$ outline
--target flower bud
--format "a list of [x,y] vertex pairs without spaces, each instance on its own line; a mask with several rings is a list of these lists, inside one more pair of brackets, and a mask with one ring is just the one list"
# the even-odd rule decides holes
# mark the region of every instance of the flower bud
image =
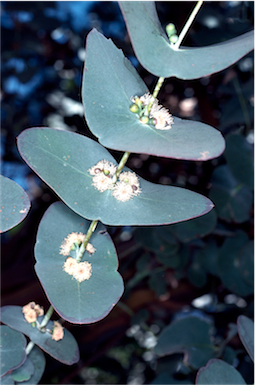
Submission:
[[173,35],[176,34],[176,29],[174,24],[173,23],[169,23],[166,27],[166,31],[169,38]]
[[137,104],[132,104],[129,108],[131,112],[136,113],[140,112],[139,111],[139,106],[138,108]]
[[178,36],[175,34],[171,36],[170,35],[169,39],[171,43],[175,44],[178,40]]
[[103,172],[105,176],[107,176],[111,173],[110,172],[109,170],[105,170],[104,168]]
[[149,120],[148,116],[143,116],[140,118],[140,122],[144,124],[146,124],[150,121]]

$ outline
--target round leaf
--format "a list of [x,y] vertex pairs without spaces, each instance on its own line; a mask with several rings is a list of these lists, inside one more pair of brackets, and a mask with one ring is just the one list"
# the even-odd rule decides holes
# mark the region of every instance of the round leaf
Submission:
[[228,165],[223,165],[216,168],[213,173],[211,181],[212,185],[210,193],[210,197],[215,204],[216,211],[218,212],[219,217],[229,222],[233,221],[239,223],[247,221],[250,217],[250,212],[252,207],[253,201],[253,194],[251,190],[237,181],[229,169]]
[[32,362],[34,366],[34,372],[29,380],[23,382],[22,385],[33,385],[38,384],[44,372],[46,364],[46,361],[43,352],[35,345],[30,353],[29,352],[29,357]]
[[[67,365],[71,365],[79,361],[79,351],[78,346],[76,341],[70,332],[66,329],[64,329],[64,339],[57,341],[52,340],[52,335],[48,332],[43,333],[33,326],[26,321],[22,312],[22,307],[18,306],[5,306],[1,308],[1,321],[9,326],[14,329],[23,333],[29,337],[33,342],[50,355],[57,360]],[[52,330],[54,324],[53,321],[49,321],[46,328]],[[42,322],[43,316],[38,318],[39,322]]]
[[241,251],[245,246],[249,244],[249,239],[246,233],[240,231],[236,233],[235,237],[229,238],[226,239],[221,248],[218,257],[218,268],[217,270],[218,274],[226,288],[240,296],[245,296],[249,295],[253,293],[253,283],[248,284],[244,277],[240,268],[241,261],[242,257]]
[[29,380],[34,372],[34,366],[32,362],[29,357],[27,357],[24,363],[18,368],[12,371],[12,374],[11,374],[14,381],[21,382]]
[[228,385],[241,385],[246,383],[241,375],[234,367],[223,361],[218,359],[211,359],[205,367],[200,368],[197,374],[196,379],[196,384],[201,385],[213,385],[217,384]]
[[151,1],[120,1],[119,4],[124,17],[130,38],[136,55],[143,67],[153,74],[160,77],[170,77],[174,76],[181,79],[194,79],[209,75],[213,73],[218,72],[228,67],[240,59],[254,48],[254,32],[252,31],[246,33],[233,39],[209,46],[196,48],[184,47],[177,49],[169,43],[169,40],[159,21],[155,6],[155,2]]
[[21,333],[16,331],[5,325],[1,325],[1,340],[0,344],[1,348],[1,377],[9,371],[19,367],[23,364],[26,359],[26,355],[25,351],[26,345],[26,340],[25,336]]
[[205,364],[208,360],[214,356],[215,351],[210,339],[210,332],[211,326],[208,322],[193,316],[188,316],[173,322],[163,330],[158,339],[158,342],[155,348],[155,353],[160,356],[164,356],[169,354],[182,353],[185,355],[184,360],[186,363],[194,368],[198,368]]
[[254,361],[254,322],[250,319],[244,315],[240,315],[237,319],[237,324],[239,336],[248,353],[253,361]]
[[205,214],[212,209],[213,204],[210,200],[199,194],[182,188],[154,184],[139,178],[142,193],[126,202],[122,202],[113,197],[110,190],[100,193],[92,184],[92,177],[87,170],[93,166],[99,161],[105,159],[115,164],[115,160],[104,147],[89,138],[75,133],[47,128],[33,128],[23,131],[18,138],[18,147],[21,155],[28,164],[56,193],[72,210],[83,217],[92,220],[98,219],[103,223],[110,225],[155,225],[175,223]]
[[226,149],[224,153],[231,171],[236,179],[242,183],[246,184],[248,186],[252,189],[254,188],[254,161],[253,148],[242,135],[235,134],[233,135],[228,135],[226,139]]
[[67,207],[62,202],[58,202],[51,205],[45,213],[40,223],[37,238],[35,249],[35,256],[37,261],[35,268],[37,274],[44,288],[49,300],[61,317],[73,323],[83,324],[95,322],[103,318],[110,312],[121,296],[124,290],[122,278],[117,271],[118,263],[116,252],[112,241],[105,228],[100,224],[89,241],[96,250],[94,254],[85,253],[82,260],[90,263],[92,268],[92,274],[90,278],[80,283],[70,275],[63,271],[63,265],[66,259],[60,252],[60,245],[68,235],[74,232],[86,234],[90,224],[90,222],[76,214]]
[[0,186],[1,184],[0,193],[0,231],[1,233],[9,230],[15,226],[23,220],[27,215],[30,208],[30,201],[27,194],[22,187],[15,182],[8,178],[0,175]]
[[217,157],[224,151],[225,142],[220,132],[209,126],[199,122],[184,120],[174,117],[174,122],[171,129],[162,131],[140,122],[136,114],[132,113],[129,109],[132,97],[144,95],[148,90],[146,86],[135,70],[119,49],[114,45],[112,41],[107,39],[94,28],[87,37],[86,50],[86,59],[83,77],[82,96],[85,109],[85,116],[90,129],[99,139],[100,143],[107,147],[112,149],[137,153],[146,153],[154,155],[179,159],[196,160],[206,160]]
[[8,373],[2,377],[1,378],[1,385],[13,385],[15,384],[13,379],[12,378],[11,374]]

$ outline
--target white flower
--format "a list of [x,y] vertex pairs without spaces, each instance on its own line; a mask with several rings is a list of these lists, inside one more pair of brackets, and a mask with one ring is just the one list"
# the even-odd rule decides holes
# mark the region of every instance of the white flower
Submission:
[[110,176],[106,175],[102,172],[100,172],[100,173],[94,176],[92,180],[94,180],[93,181],[92,185],[98,190],[101,192],[103,192],[111,188],[112,186],[112,180]]
[[[74,232],[72,233],[71,233],[65,238],[60,247],[60,254],[67,256],[71,253],[69,252],[74,249],[76,244],[77,245],[80,246],[83,241],[85,240],[86,234]],[[86,249],[89,253],[93,254],[96,250],[89,242],[86,247]]]
[[81,282],[90,278],[92,274],[92,268],[90,263],[86,261],[85,262],[81,262],[76,264],[74,268],[73,274],[72,274],[75,279],[79,282]]
[[103,175],[108,175],[111,177],[115,174],[117,167],[110,162],[106,160],[100,160],[96,165],[91,167],[88,171],[91,175],[97,175],[101,173],[105,174]]
[[70,275],[73,275],[75,268],[75,267],[77,264],[77,260],[71,257],[68,257],[63,266],[63,270]]
[[129,200],[134,196],[138,196],[141,192],[140,186],[139,184],[139,180],[135,173],[129,171],[127,172],[122,172],[119,177],[119,181],[115,184],[112,194],[117,200],[124,202]]

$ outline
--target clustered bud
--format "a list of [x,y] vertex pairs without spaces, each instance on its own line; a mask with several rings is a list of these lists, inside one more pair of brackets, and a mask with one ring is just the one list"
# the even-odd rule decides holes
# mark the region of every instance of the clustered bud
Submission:
[[[60,247],[60,254],[65,255],[63,256],[68,256],[72,250],[78,249],[84,240],[85,240],[86,234],[74,232],[72,233],[71,233],[65,238]],[[88,243],[86,247],[86,251],[90,254],[95,254],[93,253],[97,250],[91,245],[93,244]]]
[[41,307],[37,304],[34,303],[36,302],[30,302],[22,308],[22,311],[26,320],[28,323],[32,323],[36,322],[37,318],[38,317],[43,315],[44,313],[44,311],[42,307]]
[[129,200],[133,197],[139,195],[141,192],[139,180],[135,173],[129,171],[120,173],[119,180],[115,183],[113,182],[113,178],[117,169],[118,168],[108,161],[103,160],[98,162],[95,166],[92,167],[87,171],[93,176],[92,180],[92,184],[98,191],[103,192],[107,190],[110,190],[113,197],[120,201],[124,202]]
[[[137,114],[141,123],[146,124],[152,125],[154,127],[159,130],[167,130],[171,129],[173,122],[173,118],[167,109],[160,105],[157,99],[153,97],[150,93],[146,93],[140,97],[136,96],[131,98],[132,103],[133,103],[130,107],[130,111]],[[148,115],[146,113],[148,106],[151,102],[152,105]]]

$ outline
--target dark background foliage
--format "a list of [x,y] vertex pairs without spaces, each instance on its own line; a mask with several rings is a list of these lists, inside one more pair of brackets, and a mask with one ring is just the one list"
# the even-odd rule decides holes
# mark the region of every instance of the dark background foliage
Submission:
[[[47,365],[41,383],[53,384],[130,383],[158,383],[157,376],[167,368],[177,383],[194,383],[195,372],[183,367],[181,354],[175,354],[158,360],[152,351],[158,333],[173,320],[186,314],[196,314],[212,321],[215,327],[215,343],[220,343],[227,337],[229,324],[234,323],[241,313],[253,319],[253,267],[250,252],[235,249],[235,239],[245,237],[244,246],[253,240],[253,186],[252,157],[253,135],[253,52],[229,68],[212,76],[192,81],[184,81],[173,78],[167,79],[159,97],[162,103],[176,116],[205,122],[219,129],[227,139],[227,152],[215,160],[204,162],[190,162],[132,154],[127,165],[148,181],[185,187],[210,197],[216,204],[213,215],[199,225],[138,229],[128,227],[108,229],[116,246],[119,257],[119,270],[125,282],[125,291],[121,301],[106,318],[94,324],[82,326],[64,325],[73,333],[79,344],[81,356],[79,363],[70,367],[60,363],[47,356]],[[32,300],[48,309],[49,304],[33,269],[34,261],[33,251],[38,225],[47,207],[57,199],[50,189],[24,164],[16,148],[16,136],[27,127],[46,126],[72,130],[94,138],[85,123],[81,101],[81,82],[85,53],[84,48],[86,35],[94,27],[113,40],[131,61],[152,91],[157,79],[140,66],[133,52],[117,2],[22,2],[2,2],[2,135],[2,174],[16,181],[27,191],[32,202],[32,208],[24,222],[2,236],[2,305],[23,305]],[[208,45],[232,38],[253,28],[254,2],[205,2],[184,43],[187,47]],[[238,369],[248,383],[252,382],[252,364],[237,335],[229,341],[221,357]],[[173,21],[179,33],[195,4],[191,2],[157,2],[157,9],[163,26]],[[178,370],[170,370],[176,361],[180,365]],[[119,161],[121,153],[110,151]]]

